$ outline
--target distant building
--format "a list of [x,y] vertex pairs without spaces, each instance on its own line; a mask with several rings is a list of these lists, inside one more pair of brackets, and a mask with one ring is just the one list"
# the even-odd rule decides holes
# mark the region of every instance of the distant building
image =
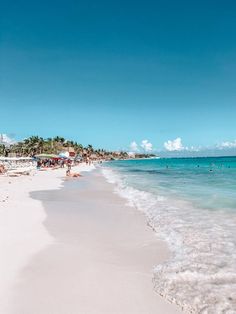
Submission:
[[71,157],[75,157],[76,153],[75,154],[75,149],[73,147],[69,147],[68,150],[70,158]]
[[67,157],[75,157],[76,155],[75,149],[72,147],[64,147],[62,152],[60,153],[65,153],[65,152],[69,153],[69,156]]
[[127,153],[129,158],[135,158],[135,153],[133,152],[129,152]]

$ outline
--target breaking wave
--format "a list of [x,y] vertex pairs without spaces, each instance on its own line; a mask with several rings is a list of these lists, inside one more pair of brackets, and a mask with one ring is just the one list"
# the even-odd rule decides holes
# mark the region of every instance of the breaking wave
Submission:
[[234,212],[221,210],[215,211],[206,209],[202,210],[193,206],[191,202],[157,194],[157,193],[145,191],[127,182],[128,174],[123,175],[117,171],[107,167],[101,170],[108,182],[114,184],[115,192],[127,200],[128,204],[144,212],[147,216],[149,225],[164,239],[166,240],[172,253],[170,260],[154,268],[154,282],[155,290],[161,295],[169,300],[181,306],[185,311],[196,313],[226,313],[231,314],[236,312],[236,218]]

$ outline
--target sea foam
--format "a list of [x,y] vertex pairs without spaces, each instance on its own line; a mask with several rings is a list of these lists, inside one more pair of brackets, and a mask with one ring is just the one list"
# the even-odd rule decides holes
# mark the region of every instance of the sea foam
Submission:
[[172,254],[170,259],[166,263],[159,265],[154,268],[154,286],[156,291],[170,301],[179,305],[184,309],[190,312],[199,313],[236,313],[236,217],[232,212],[204,210],[195,207],[189,202],[178,199],[152,193],[135,188],[127,183],[126,176],[122,176],[119,172],[105,167],[102,171],[108,182],[114,184],[114,191],[127,200],[128,205],[132,206],[144,212],[147,216],[149,225],[164,239],[168,242]]

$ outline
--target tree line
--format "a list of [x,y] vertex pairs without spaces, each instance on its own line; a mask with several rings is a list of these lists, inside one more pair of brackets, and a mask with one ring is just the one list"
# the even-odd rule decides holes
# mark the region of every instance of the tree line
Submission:
[[83,147],[83,145],[75,141],[67,140],[63,137],[57,136],[53,138],[47,138],[45,139],[41,137],[37,136],[32,136],[21,141],[10,145],[0,144],[0,154],[5,156],[9,154],[9,153],[13,153],[19,156],[32,156],[43,153],[53,154],[57,154],[62,151],[71,146],[77,154],[82,152],[85,150],[90,152],[94,152],[94,149],[92,145],[88,145],[87,147]]

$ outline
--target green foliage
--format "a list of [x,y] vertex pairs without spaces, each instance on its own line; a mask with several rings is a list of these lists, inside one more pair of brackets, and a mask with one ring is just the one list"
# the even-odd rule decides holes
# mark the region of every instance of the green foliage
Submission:
[[[65,140],[63,137],[57,136],[53,138],[49,138],[45,139],[41,137],[37,136],[32,136],[30,137],[25,139],[21,142],[16,143],[10,146],[9,151],[19,156],[32,156],[37,154],[46,153],[58,154],[59,152],[64,150],[69,147],[73,147],[76,153],[79,153],[83,148],[83,146],[77,142]],[[0,145],[0,155],[5,155],[5,149],[4,145]]]
[[57,154],[63,151],[68,151],[69,149],[75,152],[75,155],[79,155],[84,158],[91,157],[91,159],[95,158],[110,159],[124,159],[128,158],[127,152],[110,152],[103,149],[95,149],[90,143],[87,147],[83,147],[83,145],[75,141],[71,140],[67,140],[63,137],[57,136],[53,138],[44,138],[37,136],[32,136],[27,138],[20,142],[13,144],[8,148],[0,144],[0,155],[5,156],[10,153],[19,156],[32,156],[43,153],[48,154]]

